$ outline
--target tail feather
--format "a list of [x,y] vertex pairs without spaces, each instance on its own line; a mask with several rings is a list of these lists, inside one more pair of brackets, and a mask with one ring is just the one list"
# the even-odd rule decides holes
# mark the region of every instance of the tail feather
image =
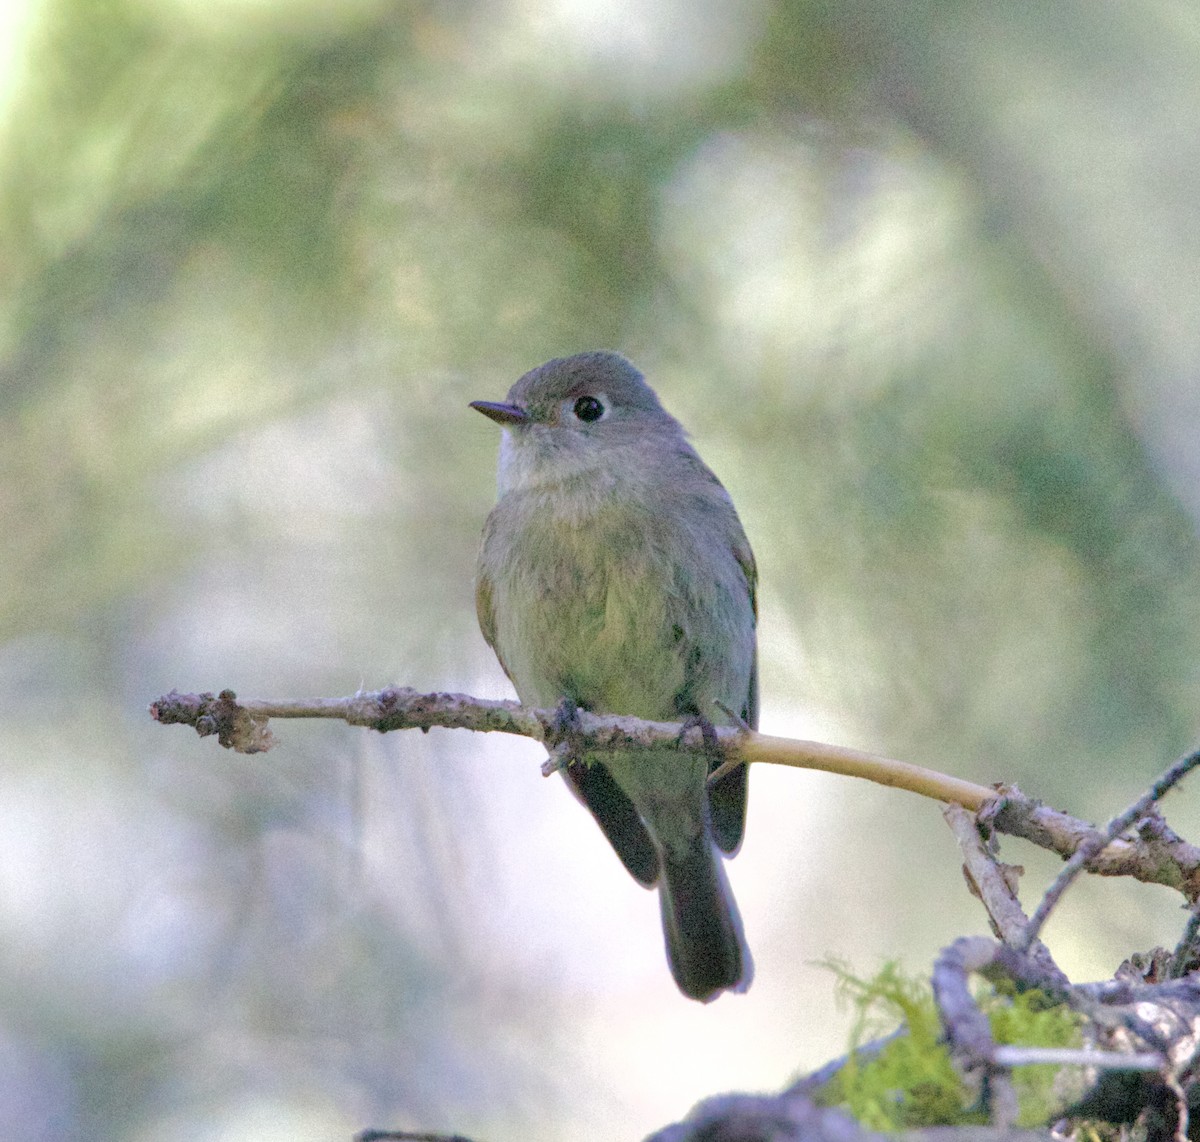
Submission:
[[707,1003],[723,990],[746,991],[753,977],[753,964],[743,931],[742,923],[721,862],[710,840],[701,835],[682,852],[661,852],[663,873],[660,883],[660,903],[669,965],[680,990],[691,998]]

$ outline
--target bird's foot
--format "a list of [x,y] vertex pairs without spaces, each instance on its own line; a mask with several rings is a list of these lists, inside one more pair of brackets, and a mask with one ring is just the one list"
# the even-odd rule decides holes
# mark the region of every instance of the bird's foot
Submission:
[[549,756],[541,768],[546,776],[581,761],[583,753],[578,705],[569,698],[563,697],[555,708],[552,718],[548,726],[545,740],[549,750]]
[[[704,751],[708,760],[708,783],[710,787],[720,782],[731,772],[743,764],[738,758],[728,756],[720,741],[716,728],[712,722],[700,714],[692,714],[683,721],[678,739],[680,746],[684,745],[684,740],[688,732],[696,727],[700,729]],[[739,729],[749,732],[750,728],[743,718],[732,711],[722,703],[718,702],[717,706],[732,719]]]
[[682,747],[686,745],[687,734],[694,729],[699,729],[705,754],[709,757],[710,762],[715,758],[719,764],[724,758],[715,726],[712,722],[701,714],[695,713],[683,719],[677,741],[678,746]]

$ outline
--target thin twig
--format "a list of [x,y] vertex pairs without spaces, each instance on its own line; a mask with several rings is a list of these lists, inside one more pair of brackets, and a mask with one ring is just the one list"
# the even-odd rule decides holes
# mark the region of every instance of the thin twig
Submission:
[[994,856],[985,849],[974,814],[955,804],[948,804],[943,811],[943,815],[955,836],[964,860],[964,870],[971,886],[983,903],[994,931],[1004,942],[1013,943],[1023,935],[1027,921],[1009,877],[1015,873],[1010,866],[1001,866]]
[[1174,1142],[1189,1142],[1188,1128],[1190,1115],[1188,1103],[1188,1095],[1178,1075],[1171,1071],[1163,1075],[1164,1084],[1174,1097],[1176,1114],[1176,1122],[1173,1136]]
[[453,1135],[420,1131],[411,1131],[378,1129],[370,1128],[359,1132],[354,1138],[354,1142],[470,1142],[470,1140],[458,1134]]
[[902,789],[943,802],[954,802],[973,810],[979,810],[997,795],[994,789],[909,763],[844,747],[804,740],[776,737],[755,732],[748,735],[723,728],[717,729],[723,745],[727,734],[738,740],[737,757],[743,762],[785,765],[862,778],[881,785]]
[[1189,919],[1171,957],[1169,972],[1169,978],[1178,979],[1194,969],[1200,940],[1200,907],[1193,905]]
[[1030,1065],[1080,1066],[1111,1070],[1156,1072],[1162,1070],[1164,1061],[1161,1055],[1145,1052],[1127,1053],[1081,1048],[1076,1049],[1068,1048],[1027,1047],[1011,1045],[997,1045],[992,1052],[992,1059],[998,1066],[1011,1067]]
[[[240,700],[228,689],[218,695],[169,693],[150,706],[151,716],[161,723],[192,725],[203,736],[216,734],[221,744],[241,752],[260,752],[273,744],[265,725],[272,718],[334,718],[382,732],[403,729],[440,727],[503,732],[530,737],[553,749],[563,733],[555,711],[531,709],[511,701],[482,700],[458,693],[420,693],[410,688],[394,688],[342,698],[274,701]],[[757,762],[828,771],[856,777],[978,810],[996,794],[993,789],[914,765],[839,746],[770,736],[738,727],[714,726],[718,745],[728,759],[714,777],[728,767]],[[681,724],[653,722],[623,716],[599,715],[580,710],[571,731],[573,741],[593,752],[673,748],[702,751],[707,748],[699,726],[683,731]]]
[[1147,812],[1172,787],[1176,784],[1200,762],[1200,749],[1181,758],[1162,774],[1147,791],[1123,812],[1114,817],[1103,830],[1079,846],[1045,894],[1026,927],[1017,947],[1027,949],[1038,936],[1049,915],[1068,886],[1091,859]]
[[1096,827],[1026,796],[1014,786],[1003,786],[980,814],[981,822],[1005,834],[1023,838],[1066,859],[1070,858],[1086,843],[1102,846],[1086,863],[1087,871],[1104,876],[1128,876],[1147,883],[1156,883],[1178,890],[1192,903],[1200,898],[1200,849],[1177,836],[1159,820],[1153,830],[1143,828],[1136,840],[1118,838],[1103,845],[1103,835]]

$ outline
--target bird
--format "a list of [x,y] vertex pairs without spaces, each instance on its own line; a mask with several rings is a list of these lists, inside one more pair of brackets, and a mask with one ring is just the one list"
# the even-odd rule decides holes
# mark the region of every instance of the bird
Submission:
[[[501,426],[496,501],[483,529],[475,581],[478,625],[524,705],[573,713],[580,710],[699,725],[710,735],[713,724],[758,725],[756,564],[732,499],[636,367],[618,352],[591,351],[548,361],[521,376],[502,401],[473,400],[470,406]],[[713,749],[704,754],[665,750],[583,753],[562,769],[569,787],[591,813],[629,873],[644,887],[658,886],[668,965],[681,993],[700,1002],[749,988],[754,966],[721,857],[735,855],[744,836],[748,782],[746,766],[735,767],[713,785],[707,779],[721,760]]]

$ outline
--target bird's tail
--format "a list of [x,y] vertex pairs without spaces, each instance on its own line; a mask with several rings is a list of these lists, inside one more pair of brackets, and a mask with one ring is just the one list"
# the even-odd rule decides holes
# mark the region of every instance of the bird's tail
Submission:
[[746,991],[753,977],[753,963],[743,934],[742,923],[719,856],[706,836],[700,835],[683,851],[660,852],[663,860],[660,899],[668,962],[680,990],[691,998],[707,1003],[723,990]]

